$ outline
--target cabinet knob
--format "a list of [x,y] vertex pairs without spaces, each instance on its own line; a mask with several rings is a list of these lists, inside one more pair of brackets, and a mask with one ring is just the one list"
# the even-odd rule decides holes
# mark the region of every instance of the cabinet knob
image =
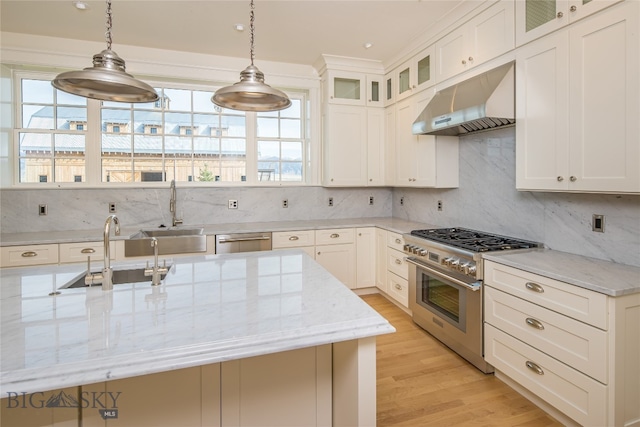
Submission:
[[395,263],[399,265],[403,264],[402,263],[402,261],[398,259],[395,259]]
[[563,16],[563,12],[558,12],[557,14],[557,18],[562,18]]
[[561,182],[565,179],[561,176],[558,176],[557,179],[558,182]]
[[570,179],[571,182],[574,182],[578,179],[574,176],[571,176]]
[[467,61],[463,59],[462,62],[461,60],[462,65],[466,65]]
[[369,180],[371,183],[372,179],[372,178],[370,178]]
[[403,243],[402,242],[400,239],[396,238],[395,241],[396,245],[397,244]]
[[468,59],[470,63],[471,62],[473,61],[473,57],[470,56]]
[[398,290],[402,290],[402,286],[398,284],[395,284],[395,288]]
[[24,252],[20,255],[23,257],[36,257],[37,255],[37,253],[33,251],[26,251],[28,252]]
[[573,4],[570,8],[571,13],[572,12],[575,12],[577,9],[578,8],[574,5]]
[[317,252],[317,255],[321,255],[321,252]]

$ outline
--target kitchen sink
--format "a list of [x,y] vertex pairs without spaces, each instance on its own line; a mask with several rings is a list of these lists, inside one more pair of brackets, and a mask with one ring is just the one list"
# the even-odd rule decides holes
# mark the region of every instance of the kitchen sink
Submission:
[[181,228],[170,228],[142,229],[124,241],[125,257],[153,256],[153,249],[151,245],[151,239],[156,238],[158,242],[158,255],[165,255],[206,252],[206,236],[202,227],[190,228]]
[[147,229],[143,229],[133,236],[138,236],[142,238],[147,237],[163,237],[186,236],[196,236],[203,235],[205,229],[201,228],[169,228]]
[[[151,276],[145,276],[144,272],[146,268],[141,268],[124,269],[112,269],[112,280],[114,285],[121,284],[130,283],[147,282],[151,283]],[[85,272],[71,280],[67,283],[58,289],[68,289],[90,287],[85,284],[85,280],[86,272]],[[165,278],[166,274],[161,275],[161,280]],[[94,284],[90,286],[101,286],[100,284]],[[99,273],[102,271],[96,271],[91,274]],[[170,270],[171,264],[166,267]]]

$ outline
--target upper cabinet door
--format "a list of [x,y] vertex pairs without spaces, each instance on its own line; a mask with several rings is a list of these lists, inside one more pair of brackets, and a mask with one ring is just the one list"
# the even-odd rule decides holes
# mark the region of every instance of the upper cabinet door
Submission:
[[359,73],[341,72],[328,72],[328,102],[333,104],[354,105],[366,105],[366,78],[364,74]]
[[435,83],[435,72],[434,68],[435,60],[435,45],[431,45],[413,58],[413,67],[415,71],[414,74],[415,79],[413,83],[415,91],[419,91],[425,89],[431,86]]
[[512,1],[500,1],[482,12],[462,26],[447,35],[438,41],[435,46],[436,64],[436,82],[440,82],[488,61],[513,49],[515,45],[514,34],[514,7]]
[[366,75],[366,82],[367,86],[366,97],[366,106],[377,106],[381,107],[384,105],[384,101],[383,76],[375,75]]

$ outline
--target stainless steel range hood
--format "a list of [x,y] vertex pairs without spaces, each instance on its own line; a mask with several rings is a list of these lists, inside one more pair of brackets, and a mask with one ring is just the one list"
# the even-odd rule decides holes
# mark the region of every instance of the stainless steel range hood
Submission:
[[440,135],[447,135],[452,136],[513,125],[515,124],[515,96],[514,63],[510,62],[494,69],[437,92],[427,106],[414,123],[412,129],[413,134]]

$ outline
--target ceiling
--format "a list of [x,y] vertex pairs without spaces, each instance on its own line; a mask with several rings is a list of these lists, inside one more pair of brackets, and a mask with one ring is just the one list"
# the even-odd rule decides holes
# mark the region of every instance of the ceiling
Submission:
[[[328,54],[378,60],[386,62],[400,54],[402,49],[450,14],[455,15],[464,3],[474,2],[480,4],[482,0],[407,0],[373,1],[255,0],[255,59],[311,65],[323,54]],[[112,49],[117,52],[120,44],[234,57],[249,57],[249,0],[216,1],[112,0]],[[85,1],[89,8],[83,11],[76,9],[72,0],[1,0],[0,5],[0,27],[3,31],[92,41],[105,43],[106,5],[105,1]],[[235,24],[243,24],[246,31],[240,32],[234,29]],[[364,43],[371,43],[372,47],[365,49]]]

